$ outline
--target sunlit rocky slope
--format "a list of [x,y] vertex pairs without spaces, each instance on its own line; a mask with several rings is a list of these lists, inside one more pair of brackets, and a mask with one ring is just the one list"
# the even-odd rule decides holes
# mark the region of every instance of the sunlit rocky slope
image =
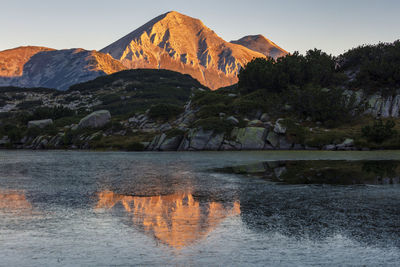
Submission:
[[[94,79],[99,76],[106,75],[126,69],[120,62],[107,55],[94,51],[89,51],[82,49],[52,50],[38,47],[38,48],[28,47],[30,48],[23,48],[15,49],[15,53],[10,54],[6,51],[0,52],[0,56],[3,56],[3,61],[8,62],[15,57],[18,61],[14,60],[16,63],[12,65],[13,67],[1,72],[3,77],[0,77],[0,86],[10,85],[24,87],[39,87],[56,88],[60,90],[66,90],[72,85],[80,82]],[[19,69],[23,66],[23,70]],[[14,72],[14,75],[9,75]]]
[[[212,89],[216,89],[236,83],[239,70],[254,58],[261,57],[269,55],[267,51],[271,51],[271,56],[276,57],[284,54],[284,52],[278,53],[272,48],[273,42],[266,43],[266,47],[262,47],[265,43],[259,43],[257,47],[262,53],[252,50],[240,45],[227,42],[221,38],[213,31],[204,25],[200,20],[175,12],[169,12],[154,19],[112,44],[101,50],[101,52],[106,53],[119,60],[128,68],[154,68],[167,69],[191,75],[198,80],[204,85]],[[279,47],[275,49],[281,51]]]

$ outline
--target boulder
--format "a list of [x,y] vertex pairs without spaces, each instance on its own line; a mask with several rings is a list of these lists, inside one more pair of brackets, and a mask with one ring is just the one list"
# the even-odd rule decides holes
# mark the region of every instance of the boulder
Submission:
[[233,116],[231,116],[226,119],[226,120],[233,125],[237,125],[239,124],[239,120]]
[[183,138],[183,136],[174,136],[176,137],[172,137],[166,138],[164,142],[159,146],[159,150],[164,151],[176,151],[178,148]]
[[262,121],[260,120],[253,120],[249,122],[248,121],[248,126],[251,127],[263,127],[264,125]]
[[53,120],[51,119],[45,119],[43,120],[39,120],[29,121],[28,124],[28,128],[36,127],[40,128],[44,128],[49,125],[52,125],[53,124]]
[[213,133],[213,131],[204,131],[203,129],[199,129],[192,132],[192,133],[190,136],[190,148],[194,149],[195,150],[204,150],[206,146],[212,137]]
[[332,145],[327,145],[323,147],[323,150],[326,150],[331,151],[336,150],[336,145],[334,145],[330,144]]
[[275,148],[277,148],[279,145],[279,137],[276,133],[271,131],[267,136],[266,140]]
[[282,123],[283,119],[278,119],[275,124],[274,131],[275,133],[280,134],[285,134],[287,129],[286,128],[286,127],[282,125]]
[[242,145],[241,148],[243,150],[261,150],[264,148],[265,142],[266,132],[267,132],[265,128],[261,127],[245,127],[247,128],[242,128],[238,130],[236,137],[236,141]]
[[205,150],[219,150],[221,146],[224,139],[224,134],[215,134],[217,135],[213,135],[205,147]]
[[0,145],[5,145],[9,143],[10,143],[10,138],[9,140],[8,136],[3,136],[1,140],[0,138]]
[[292,149],[293,144],[288,141],[285,136],[280,136],[279,141],[279,148],[283,150],[288,150]]
[[345,140],[342,144],[347,147],[354,146],[354,140],[349,138],[345,139]]
[[269,115],[267,113],[263,113],[260,118],[261,121],[264,122],[268,122],[270,119]]
[[107,124],[110,120],[111,119],[111,115],[109,111],[105,110],[100,110],[92,113],[82,119],[79,123],[78,127],[81,128],[100,128]]

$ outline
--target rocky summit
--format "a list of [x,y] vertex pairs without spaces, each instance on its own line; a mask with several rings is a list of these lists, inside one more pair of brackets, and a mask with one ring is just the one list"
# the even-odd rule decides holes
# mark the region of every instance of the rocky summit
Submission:
[[236,44],[238,44],[246,47],[250,49],[263,54],[268,57],[271,57],[275,59],[284,56],[288,54],[288,52],[283,49],[270,40],[265,37],[266,36],[260,35],[249,35],[251,36],[246,36],[240,39],[235,41],[231,41],[231,43]]
[[[204,85],[212,89],[216,89],[236,83],[239,70],[254,58],[269,56],[267,50],[270,49],[273,57],[283,55],[287,52],[279,48],[283,52],[279,53],[271,49],[270,42],[265,49],[261,49],[264,53],[257,52],[241,45],[227,42],[220,37],[213,31],[207,27],[199,20],[173,11],[162,15],[154,19],[115,42],[99,51],[108,54],[120,61],[128,68],[144,68],[167,69],[190,75],[199,81]],[[258,47],[263,46],[260,43]]]

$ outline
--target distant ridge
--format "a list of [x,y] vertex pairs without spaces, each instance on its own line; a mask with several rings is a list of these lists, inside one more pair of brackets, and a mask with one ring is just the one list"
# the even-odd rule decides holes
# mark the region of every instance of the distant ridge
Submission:
[[23,66],[23,70],[20,76],[0,78],[0,86],[5,86],[9,85],[25,87],[40,87],[55,88],[61,90],[66,90],[72,85],[77,83],[94,79],[99,76],[109,74],[126,69],[120,62],[107,55],[94,51],[89,51],[82,49],[67,49],[65,50],[43,50],[33,55],[29,59]]

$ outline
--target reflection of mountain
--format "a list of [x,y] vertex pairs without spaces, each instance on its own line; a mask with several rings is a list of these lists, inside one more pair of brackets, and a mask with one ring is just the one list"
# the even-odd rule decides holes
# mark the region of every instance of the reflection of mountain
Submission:
[[17,191],[0,191],[0,211],[17,213],[31,211],[32,207],[31,205],[26,198],[25,194],[23,192]]
[[203,204],[193,198],[192,194],[180,193],[163,196],[141,197],[119,195],[109,191],[98,193],[99,200],[95,209],[112,209],[116,204],[121,203],[125,211],[133,215],[133,224],[148,233],[152,233],[157,239],[170,246],[176,248],[181,248],[192,244],[205,236],[227,217],[240,214],[240,204],[236,201],[232,207],[224,207],[221,203],[212,202]]

